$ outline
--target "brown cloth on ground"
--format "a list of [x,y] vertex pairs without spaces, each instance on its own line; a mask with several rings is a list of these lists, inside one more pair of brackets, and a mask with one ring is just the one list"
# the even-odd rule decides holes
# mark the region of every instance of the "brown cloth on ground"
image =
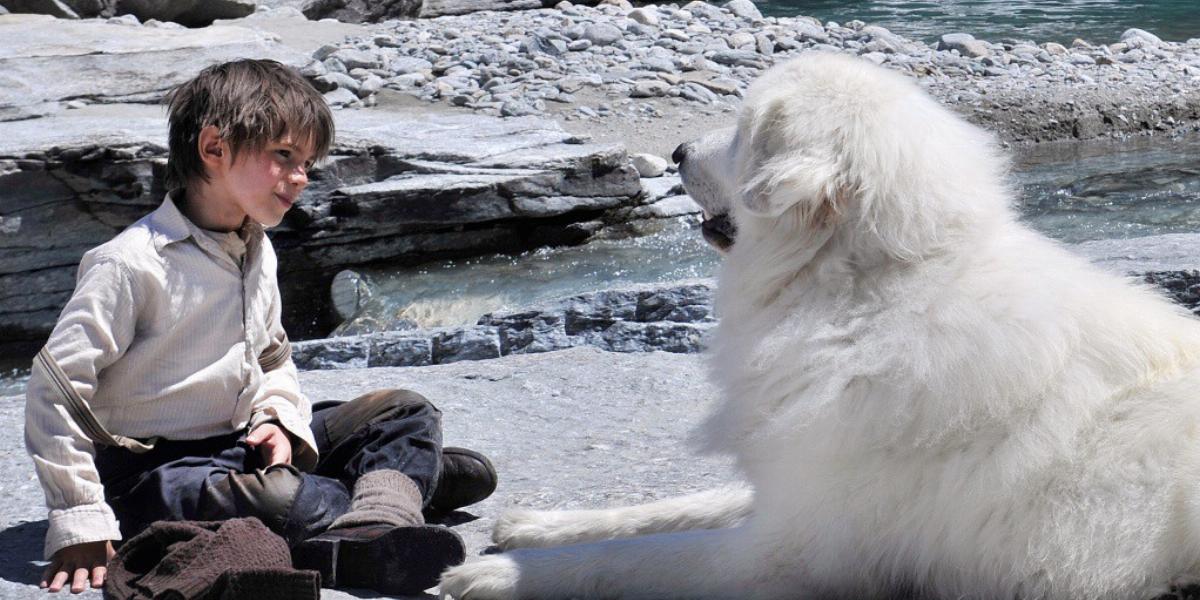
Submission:
[[213,522],[184,521],[180,522],[158,521],[123,544],[109,565],[103,597],[110,600],[223,600],[246,599],[261,600],[282,599],[319,600],[320,578],[318,572],[293,569],[289,550],[284,540],[272,532],[255,517]]

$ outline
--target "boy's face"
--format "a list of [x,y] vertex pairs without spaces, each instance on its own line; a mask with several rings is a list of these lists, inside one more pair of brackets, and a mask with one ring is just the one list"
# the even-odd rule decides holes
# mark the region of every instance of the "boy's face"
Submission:
[[308,183],[307,172],[312,165],[313,151],[307,143],[294,140],[286,134],[282,139],[267,143],[261,150],[242,150],[235,159],[225,163],[223,182],[227,198],[238,210],[264,226],[271,227],[279,224]]

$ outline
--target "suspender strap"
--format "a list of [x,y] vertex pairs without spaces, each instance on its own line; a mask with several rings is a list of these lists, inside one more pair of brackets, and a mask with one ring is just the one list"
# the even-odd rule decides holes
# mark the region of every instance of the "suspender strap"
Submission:
[[87,402],[79,395],[57,362],[51,355],[46,347],[43,347],[35,359],[35,365],[42,368],[60,400],[87,437],[96,444],[120,447],[137,454],[151,451],[159,438],[152,438],[144,442],[126,436],[110,434],[99,422]]
[[[142,454],[153,449],[159,438],[151,438],[144,442],[125,436],[111,434],[98,420],[87,402],[80,396],[47,348],[43,347],[36,357],[34,363],[43,370],[62,404],[91,441],[98,444],[123,448],[137,454]],[[268,347],[258,359],[263,372],[274,370],[291,358],[291,345],[286,335],[282,340]]]

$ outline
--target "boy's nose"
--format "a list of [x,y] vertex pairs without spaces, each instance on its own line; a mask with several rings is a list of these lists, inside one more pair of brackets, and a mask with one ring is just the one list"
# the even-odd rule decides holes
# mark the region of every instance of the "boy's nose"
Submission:
[[300,166],[291,171],[290,179],[292,184],[302,187],[306,186],[308,182],[307,171],[303,166]]

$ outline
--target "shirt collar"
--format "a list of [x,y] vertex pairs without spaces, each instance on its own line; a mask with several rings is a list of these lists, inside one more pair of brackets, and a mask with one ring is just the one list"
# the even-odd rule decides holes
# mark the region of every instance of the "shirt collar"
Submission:
[[[184,240],[190,237],[197,237],[201,230],[180,211],[175,202],[175,196],[183,190],[175,190],[166,195],[162,204],[150,216],[150,224],[153,235],[155,249],[160,251],[167,245]],[[241,236],[246,242],[248,246],[255,246],[259,245],[264,234],[264,228],[259,224],[249,220],[242,226],[245,233]]]
[[155,249],[160,251],[169,244],[183,240],[191,236],[190,222],[176,206],[173,196],[176,192],[169,192],[160,206],[151,214],[149,222],[153,236]]

